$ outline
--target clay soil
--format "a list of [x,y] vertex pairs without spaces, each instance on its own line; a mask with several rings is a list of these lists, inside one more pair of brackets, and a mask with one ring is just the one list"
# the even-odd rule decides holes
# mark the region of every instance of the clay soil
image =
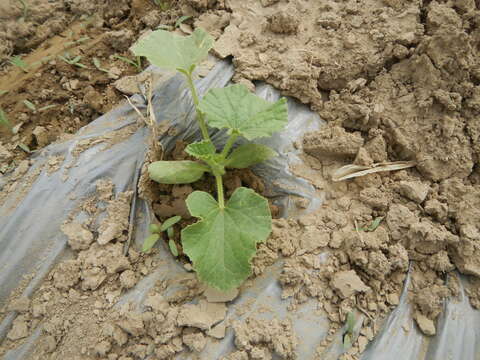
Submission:
[[[366,317],[352,345],[341,357],[358,358],[379,331],[382,321],[398,304],[407,276],[410,280],[407,294],[415,324],[424,335],[434,337],[445,300],[459,296],[459,273],[465,278],[471,306],[480,308],[480,144],[480,5],[478,1],[378,0],[357,1],[251,0],[186,0],[155,2],[138,0],[104,1],[32,1],[26,10],[14,0],[0,4],[0,106],[16,130],[1,129],[0,171],[18,180],[30,152],[60,141],[120,103],[130,92],[117,81],[138,71],[113,55],[133,58],[127,50],[141,34],[162,24],[183,35],[200,26],[217,39],[212,54],[220,58],[231,58],[235,67],[234,81],[255,89],[255,81],[264,81],[311,107],[327,123],[295,144],[302,152],[303,165],[290,168],[293,173],[311,182],[327,199],[316,212],[293,219],[275,219],[272,234],[254,258],[252,279],[266,272],[279,259],[285,260],[278,281],[293,313],[311,298],[330,321],[330,332],[315,350],[320,360],[352,311]],[[235,333],[235,350],[224,359],[303,359],[297,351],[299,341],[291,323],[285,320],[262,320],[252,317],[244,321],[224,323],[227,307],[239,293],[219,294],[199,283],[192,271],[177,281],[185,290],[166,296],[171,283],[159,282],[148,294],[141,310],[131,304],[114,306],[120,296],[157,268],[158,249],[144,255],[132,248],[125,256],[122,251],[128,228],[128,212],[132,195],[129,191],[113,197],[113,185],[106,178],[97,182],[97,194],[82,205],[92,217],[83,224],[74,223],[72,215],[61,228],[75,256],[57,265],[30,299],[14,293],[2,309],[3,317],[14,311],[17,315],[0,348],[0,355],[21,345],[37,329],[42,329],[30,359],[170,359],[179,354],[203,359],[201,353],[211,339],[222,339],[230,326]],[[150,203],[159,220],[179,214],[188,220],[184,199],[194,189],[212,190],[208,180],[189,186],[161,186],[142,179],[140,193]],[[334,183],[332,173],[348,163],[364,166],[393,161],[411,161],[414,166],[404,170],[380,172]],[[243,184],[262,192],[263,182],[250,171],[230,174],[225,186],[230,191]],[[107,202],[107,215],[97,229],[98,201]],[[82,56],[80,61],[86,68],[68,64],[57,55]],[[20,55],[29,66],[26,70],[10,65],[8,59]],[[175,21],[182,15],[192,16],[175,30]],[[98,58],[105,72],[94,67],[93,58]],[[299,210],[307,206],[306,200],[298,200]],[[24,99],[35,104],[35,111],[25,105]],[[175,158],[183,156],[180,145]],[[186,257],[181,260],[190,271]],[[317,260],[326,252],[326,261]]]

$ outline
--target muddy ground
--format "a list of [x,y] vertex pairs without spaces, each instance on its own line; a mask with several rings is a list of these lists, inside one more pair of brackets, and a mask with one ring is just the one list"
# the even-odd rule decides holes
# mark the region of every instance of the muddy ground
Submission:
[[[4,59],[0,81],[0,105],[13,125],[23,124],[14,135],[4,128],[0,150],[2,171],[9,174],[34,150],[63,139],[124,100],[116,80],[138,71],[112,55],[129,56],[128,48],[143,31],[165,25],[175,28],[175,21],[182,15],[192,16],[175,31],[187,34],[194,27],[203,27],[217,39],[212,53],[220,58],[231,57],[236,69],[234,80],[254,89],[254,81],[263,80],[313,108],[328,124],[296,144],[303,149],[304,166],[290,169],[310,181],[328,198],[316,213],[296,219],[276,219],[271,237],[260,247],[254,262],[254,278],[280,258],[286,259],[279,280],[285,298],[291,299],[291,312],[313,297],[331,322],[331,332],[317,348],[319,358],[353,309],[367,315],[358,339],[343,358],[357,358],[379,330],[380,321],[396,307],[410,266],[409,296],[416,325],[426,336],[433,336],[445,299],[459,295],[457,272],[466,275],[472,286],[466,289],[473,307],[480,308],[480,206],[479,149],[480,81],[480,4],[473,0],[443,1],[350,0],[342,1],[261,0],[227,1],[192,0],[163,2],[161,7],[147,1],[94,2],[90,1],[38,1],[25,12],[17,2],[6,3],[0,17],[0,59]],[[171,284],[159,283],[148,296],[143,313],[130,310],[129,304],[114,309],[116,299],[157,267],[155,252],[143,255],[132,249],[126,257],[121,251],[128,225],[129,192],[114,197],[107,178],[97,183],[97,195],[84,204],[92,218],[81,225],[68,220],[62,228],[76,257],[57,266],[30,300],[14,295],[3,308],[4,316],[14,309],[18,315],[0,349],[1,353],[20,345],[40,325],[44,326],[32,359],[144,359],[169,359],[182,352],[199,358],[208,338],[223,338],[226,326],[234,328],[236,350],[225,359],[302,358],[295,352],[300,340],[288,321],[252,319],[231,324],[222,322],[229,302],[236,294],[217,300],[189,272],[182,281],[186,291],[169,298],[162,295]],[[342,182],[332,182],[332,172],[345,164],[370,165],[390,161],[412,161],[416,166],[404,170],[371,174]],[[168,202],[151,199],[159,219],[184,209],[182,200],[192,187],[155,188]],[[109,217],[96,229],[97,201],[107,201]],[[66,53],[82,56],[81,61],[88,69],[69,64],[55,56]],[[26,72],[5,60],[19,54],[30,66]],[[326,263],[320,264],[316,256],[324,251],[330,254]],[[105,71],[94,69],[93,58],[99,59]],[[240,174],[232,180],[232,189],[242,183]],[[34,102],[36,111],[26,107],[22,100]],[[187,302],[199,296],[203,298],[196,306]],[[248,175],[244,183],[254,187],[252,180]],[[368,228],[377,220],[377,228]]]

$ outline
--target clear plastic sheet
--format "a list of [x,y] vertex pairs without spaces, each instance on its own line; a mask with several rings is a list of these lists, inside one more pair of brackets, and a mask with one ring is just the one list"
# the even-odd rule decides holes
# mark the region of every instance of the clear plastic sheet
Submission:
[[[60,226],[69,214],[85,199],[94,193],[96,180],[107,178],[112,179],[117,194],[133,188],[147,152],[148,127],[141,127],[126,139],[106,148],[106,143],[100,143],[81,152],[76,159],[72,151],[79,142],[116,132],[139,121],[137,114],[127,102],[83,128],[71,140],[50,145],[32,158],[31,173],[46,163],[51,156],[65,156],[60,169],[52,174],[42,171],[25,196],[19,199],[14,191],[0,207],[0,302],[4,303],[11,292],[17,288],[25,275],[34,274],[29,280],[23,294],[30,297],[54,265],[72,254],[66,245],[66,237],[60,230]],[[437,327],[438,335],[428,341],[414,325],[404,289],[400,304],[385,321],[383,329],[362,355],[361,359],[478,359],[480,352],[479,330],[480,314],[472,309],[465,294],[459,302],[452,301],[447,304]],[[226,320],[235,319],[239,320],[251,316],[263,318],[291,319],[298,339],[297,359],[336,359],[344,350],[342,344],[342,330],[337,334],[336,341],[322,354],[317,354],[316,348],[327,335],[329,327],[327,317],[317,314],[315,301],[306,302],[295,312],[288,312],[289,299],[281,300],[281,289],[277,280],[283,266],[280,260],[260,276],[233,301],[234,305],[251,304],[248,312],[239,317],[230,305]],[[294,176],[289,170],[289,165],[301,163],[299,153],[294,144],[304,133],[318,129],[324,122],[306,106],[289,98],[289,123],[284,131],[261,142],[277,150],[280,157],[252,169],[265,181],[268,193],[282,209],[282,215],[292,217],[300,215],[291,200],[299,196],[310,199],[310,207],[304,211],[312,211],[322,203],[322,197],[308,181]],[[181,75],[164,74],[157,69],[149,68],[152,73],[160,74],[153,93],[153,106],[157,121],[169,121],[177,130],[175,136],[162,135],[159,140],[166,151],[171,150],[177,140],[195,141],[200,136],[195,120],[195,112]],[[159,255],[162,265],[123,296],[119,303],[134,301],[140,309],[145,298],[156,281],[183,277],[186,271],[171,255],[167,247],[162,242]],[[226,60],[217,64],[206,77],[197,82],[200,94],[205,93],[209,88],[222,87],[228,84],[233,74],[233,66]],[[132,245],[140,247],[147,234],[147,228],[153,215],[146,202],[139,198],[133,205],[135,228]],[[218,359],[234,350],[233,331],[228,329],[225,338],[220,341],[209,338],[207,345],[198,359]],[[23,359],[32,350],[41,330],[40,325],[22,346],[7,353],[6,359]],[[257,95],[273,101],[279,97],[279,93],[267,85],[257,83]],[[5,336],[16,314],[12,312],[5,317],[0,325],[0,339]],[[144,97],[136,95],[130,99],[141,111],[147,107]],[[212,139],[219,146],[225,141],[225,134],[220,131],[212,132]],[[359,314],[354,331],[357,335],[363,318]],[[184,351],[177,359],[190,359],[192,354]],[[275,309],[274,313],[257,311],[266,306]],[[8,187],[8,177],[0,180],[0,187]],[[165,295],[180,290],[172,285]],[[62,176],[66,170],[69,174],[65,182]],[[410,331],[402,330],[406,323]]]

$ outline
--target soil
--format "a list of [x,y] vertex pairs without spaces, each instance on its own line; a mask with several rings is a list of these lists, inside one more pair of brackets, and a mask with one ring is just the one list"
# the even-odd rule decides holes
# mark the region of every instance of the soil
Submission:
[[[417,326],[426,336],[433,336],[446,299],[460,294],[456,271],[466,275],[472,286],[466,289],[473,307],[480,308],[480,177],[479,170],[480,60],[480,5],[473,0],[449,1],[392,0],[342,1],[267,0],[221,1],[188,0],[170,3],[170,10],[161,11],[145,1],[123,1],[113,7],[89,2],[40,2],[24,20],[16,2],[8,3],[1,15],[9,26],[0,25],[0,57],[28,53],[23,59],[32,64],[45,56],[62,54],[68,41],[91,38],[66,47],[91,67],[93,56],[98,57],[110,73],[73,67],[54,57],[26,73],[5,64],[0,79],[0,89],[10,91],[0,97],[0,104],[14,125],[24,122],[18,134],[2,138],[0,156],[18,180],[30,165],[20,143],[36,150],[74,131],[116,105],[123,98],[113,83],[115,77],[135,74],[135,70],[110,56],[116,53],[127,55],[129,45],[144,31],[162,24],[172,25],[180,15],[193,15],[178,31],[187,32],[198,25],[208,30],[217,40],[213,53],[220,57],[232,56],[236,71],[234,80],[254,88],[257,80],[265,81],[312,107],[328,124],[298,142],[305,165],[290,169],[298,176],[308,179],[326,194],[326,200],[317,212],[294,219],[275,219],[272,234],[265,244],[261,244],[253,262],[254,278],[280,259],[285,260],[279,280],[283,298],[291,299],[290,312],[312,298],[330,321],[330,332],[317,349],[319,359],[342,328],[350,311],[365,316],[354,345],[343,355],[344,359],[358,358],[380,329],[381,322],[398,304],[406,280],[409,275],[408,297]],[[67,221],[61,229],[67,236],[75,257],[56,266],[31,299],[13,296],[2,312],[17,311],[17,318],[0,348],[0,354],[19,345],[42,324],[43,328],[32,359],[89,358],[124,359],[145,358],[170,359],[182,351],[197,355],[206,345],[208,337],[223,338],[227,327],[234,329],[236,350],[225,359],[301,358],[296,351],[299,341],[289,320],[262,320],[252,316],[232,324],[223,322],[231,296],[212,295],[190,272],[180,282],[186,290],[168,298],[164,295],[171,284],[160,281],[140,307],[130,303],[113,307],[120,295],[156,268],[155,251],[141,255],[131,248],[125,257],[122,250],[127,237],[130,192],[113,196],[111,184],[106,179],[97,184],[97,195],[88,202],[107,201],[107,213],[98,232],[92,228],[101,209],[83,224]],[[144,177],[140,184],[140,195],[150,200],[159,219],[180,214],[189,221],[183,200],[194,189],[213,191],[211,181],[185,186],[166,186],[149,183]],[[346,164],[370,165],[388,161],[415,161],[415,167],[399,171],[376,173],[338,183],[331,181],[332,172]],[[225,186],[230,191],[243,184],[262,192],[262,181],[249,171],[230,174]],[[46,36],[42,19],[35,14],[57,12]],[[32,112],[21,102],[27,98],[39,108],[52,103],[58,107]],[[183,149],[180,143],[173,155],[180,159]]]

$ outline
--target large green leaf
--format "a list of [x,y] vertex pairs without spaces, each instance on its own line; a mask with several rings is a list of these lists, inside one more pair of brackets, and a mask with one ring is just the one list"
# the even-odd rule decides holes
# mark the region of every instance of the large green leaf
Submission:
[[221,209],[215,199],[207,193],[196,191],[189,195],[186,202],[191,215],[197,217],[200,221],[183,229],[181,234],[183,249],[191,260],[200,280],[209,285],[223,291],[227,291],[240,285],[251,273],[250,261],[256,251],[256,244],[262,242],[269,236],[271,229],[271,215],[267,200],[250,189],[239,187],[233,194],[226,204],[225,208]]
[[197,28],[192,34],[186,37],[175,34],[164,30],[157,30],[137,42],[132,48],[133,53],[137,56],[145,56],[153,65],[174,71],[180,69],[185,71],[189,71],[193,65],[198,64],[207,57],[208,51],[212,48],[214,41],[212,37],[202,29]]
[[223,88],[210,90],[200,102],[199,109],[206,114],[207,122],[209,126],[221,129],[226,128],[241,135],[250,140],[255,138],[271,136],[274,132],[282,130],[287,123],[287,108],[286,99],[283,98],[274,103],[266,101],[248,91],[245,85],[237,84]]
[[247,168],[251,166],[262,162],[268,159],[277,155],[277,153],[272,149],[264,145],[258,144],[243,144],[232,151],[226,162],[226,166],[232,168]]
[[180,161],[157,161],[150,164],[148,168],[149,177],[156,182],[163,184],[183,184],[195,182],[201,178],[205,172],[209,171],[209,168],[205,165],[193,161],[185,160]]

